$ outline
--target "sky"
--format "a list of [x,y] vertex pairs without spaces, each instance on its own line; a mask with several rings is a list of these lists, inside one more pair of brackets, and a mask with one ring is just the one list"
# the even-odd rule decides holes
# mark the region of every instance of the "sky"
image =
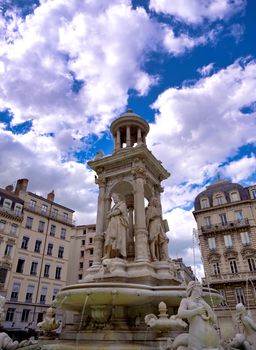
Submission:
[[113,140],[109,130],[111,122],[130,107],[151,124],[147,142],[148,147],[170,173],[171,177],[163,182],[165,190],[162,195],[163,215],[169,222],[170,254],[172,258],[182,257],[185,263],[196,267],[196,276],[202,276],[202,263],[198,246],[192,234],[196,224],[192,214],[194,197],[219,177],[247,186],[256,183],[255,157],[256,143],[256,4],[255,0],[78,0],[0,0],[0,187],[15,183],[18,178],[29,178],[29,191],[45,196],[54,188],[56,202],[75,210],[76,224],[95,224],[98,189],[94,182],[94,173],[87,165],[87,161],[92,159],[100,148],[105,155],[113,153]]

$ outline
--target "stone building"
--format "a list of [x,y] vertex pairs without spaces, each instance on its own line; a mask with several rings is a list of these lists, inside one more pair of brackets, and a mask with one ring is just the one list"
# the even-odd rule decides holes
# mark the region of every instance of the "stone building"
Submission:
[[[1,198],[4,194],[6,197],[3,201],[3,207],[9,205],[9,211],[1,211],[1,218],[2,226],[7,227],[2,235],[7,244],[1,249],[5,250],[1,258],[2,269],[7,267],[8,273],[4,288],[6,299],[6,320],[4,324],[4,328],[21,329],[35,328],[37,323],[41,321],[44,313],[61,288],[66,285],[67,277],[67,268],[69,257],[70,242],[74,226],[73,223],[73,213],[74,211],[59,204],[54,201],[54,192],[49,193],[46,199],[27,190],[28,183],[28,179],[19,179],[17,183],[14,193],[10,187],[9,192],[5,190],[1,190]],[[61,314],[57,316],[61,319]],[[15,217],[15,215],[18,209],[18,213]]]
[[76,226],[72,237],[70,251],[70,256],[72,256],[72,264],[69,264],[68,269],[68,273],[67,284],[71,284],[76,283],[81,280],[86,276],[87,269],[93,265],[94,243],[94,239],[96,231],[96,224],[89,225],[82,225]]
[[198,227],[198,234],[205,272],[206,277],[204,282],[220,292],[224,298],[222,305],[217,309],[217,313],[220,317],[222,323],[228,323],[231,315],[237,303],[243,303],[252,313],[256,319],[256,185],[245,188],[238,184],[227,181],[219,180],[208,187],[195,198],[195,209],[193,213]]

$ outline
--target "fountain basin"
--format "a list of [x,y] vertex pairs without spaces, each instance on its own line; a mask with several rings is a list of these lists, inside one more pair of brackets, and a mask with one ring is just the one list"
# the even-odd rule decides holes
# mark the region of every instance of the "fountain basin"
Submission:
[[[182,298],[186,296],[186,287],[181,285],[179,286],[151,286],[127,283],[103,282],[95,282],[93,283],[81,283],[64,287],[58,295],[54,303],[54,307],[60,307],[65,310],[81,312],[86,302],[86,306],[103,305],[126,306],[136,306],[150,304],[157,306],[162,301],[168,305],[178,307]],[[216,306],[222,301],[222,297],[213,289],[204,288],[203,293],[204,298],[210,305],[213,301]]]

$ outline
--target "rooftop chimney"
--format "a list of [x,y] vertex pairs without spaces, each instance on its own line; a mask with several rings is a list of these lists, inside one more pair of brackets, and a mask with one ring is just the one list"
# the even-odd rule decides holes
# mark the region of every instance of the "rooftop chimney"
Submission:
[[53,202],[55,197],[54,190],[52,190],[49,194],[48,192],[47,199],[48,200]]
[[17,196],[22,191],[26,192],[27,190],[29,180],[25,178],[23,179],[18,179],[16,184],[15,193]]

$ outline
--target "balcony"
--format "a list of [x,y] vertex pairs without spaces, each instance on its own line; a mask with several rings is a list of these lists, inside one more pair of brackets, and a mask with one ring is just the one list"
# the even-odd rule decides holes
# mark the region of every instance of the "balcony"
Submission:
[[[254,281],[256,280],[256,276],[254,272],[248,271],[244,272],[232,273],[226,273],[215,275],[210,275],[208,281],[209,284],[218,283],[222,283],[246,281]],[[208,279],[204,278],[202,283],[206,283]],[[251,277],[254,275],[255,275],[255,277]]]
[[246,217],[245,219],[239,220],[229,221],[225,223],[210,224],[210,225],[201,226],[202,233],[214,232],[226,230],[234,230],[238,228],[244,227],[248,227],[249,225],[249,221]]
[[25,202],[24,204],[24,208],[29,211],[32,212],[36,213],[42,216],[44,216],[50,219],[63,223],[67,225],[73,226],[75,223],[75,221],[69,218],[68,218],[64,215],[59,214],[48,209],[43,211],[41,206],[31,206],[30,202]]
[[13,210],[3,206],[0,206],[0,212],[3,217],[9,218],[17,221],[20,222],[23,220],[23,213],[16,210]]

